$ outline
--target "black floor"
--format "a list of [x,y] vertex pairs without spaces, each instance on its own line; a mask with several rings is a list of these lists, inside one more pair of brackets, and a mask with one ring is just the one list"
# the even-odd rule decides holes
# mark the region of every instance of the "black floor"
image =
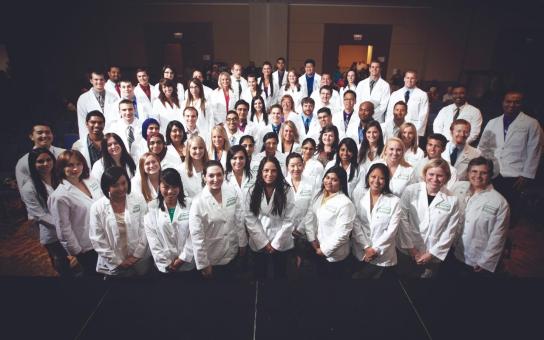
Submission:
[[53,278],[0,278],[1,339],[269,339],[543,339],[544,333],[541,322],[544,297],[542,280],[416,281],[383,280],[375,281],[267,281],[255,283],[233,282],[184,282],[177,280],[151,280],[108,282],[89,280],[64,281]]

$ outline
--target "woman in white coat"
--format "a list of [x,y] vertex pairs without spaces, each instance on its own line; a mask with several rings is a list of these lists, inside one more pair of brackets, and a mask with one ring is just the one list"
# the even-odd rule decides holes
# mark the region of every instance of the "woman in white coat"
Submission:
[[226,119],[226,115],[229,110],[234,110],[235,103],[238,99],[237,95],[233,91],[231,85],[231,80],[229,72],[221,72],[218,78],[218,88],[213,91],[210,100],[214,119],[213,122],[213,126],[223,123]]
[[406,151],[404,155],[405,160],[414,168],[418,164],[420,160],[424,158],[424,153],[422,149],[418,147],[418,137],[417,130],[414,124],[406,122],[399,127],[399,131],[397,137],[403,141]]
[[399,263],[399,274],[406,277],[416,277],[429,278],[435,276],[441,264],[445,259],[458,231],[461,216],[457,197],[446,188],[446,184],[451,176],[449,163],[442,159],[435,159],[426,164],[423,170],[425,182],[413,184],[404,189],[400,201],[400,206],[402,211],[397,246],[400,250],[398,259]]
[[44,246],[48,253],[53,267],[60,276],[72,276],[72,273],[66,251],[59,242],[56,232],[56,228],[50,211],[47,205],[48,198],[58,186],[58,180],[54,170],[56,159],[53,153],[46,148],[35,148],[28,153],[28,167],[30,174],[30,180],[23,185],[21,192],[21,197],[25,205],[28,214],[39,226],[40,243]]
[[462,229],[461,234],[456,243],[454,255],[459,262],[459,274],[466,275],[486,276],[494,273],[500,261],[507,235],[510,211],[507,201],[499,192],[495,190],[491,182],[493,175],[493,162],[482,157],[478,157],[471,160],[468,165],[468,175],[469,181],[461,181],[456,183],[453,190],[459,199],[459,203],[463,214]]
[[161,130],[159,131],[164,134],[166,127],[171,120],[181,120],[183,116],[183,109],[181,106],[182,100],[181,102],[175,89],[175,84],[173,81],[166,79],[162,79],[159,83],[160,94],[153,104],[153,112],[152,116],[159,121]]
[[358,157],[357,146],[354,140],[348,137],[343,139],[338,146],[337,153],[334,160],[330,161],[325,167],[325,171],[334,166],[340,166],[347,172],[348,188],[348,196],[352,199],[355,188],[359,186],[361,181],[364,181],[365,175],[365,169],[358,164]]
[[253,156],[250,165],[252,173],[256,176],[260,164],[262,159],[266,157],[273,157],[277,159],[279,163],[282,174],[286,174],[286,156],[282,153],[277,150],[278,149],[279,139],[277,134],[273,132],[267,132],[262,138],[262,145],[261,152]]
[[202,83],[198,78],[192,78],[189,83],[189,89],[188,94],[183,106],[184,108],[191,107],[195,108],[197,111],[197,120],[196,125],[199,131],[203,132],[208,131],[214,126],[214,121],[213,114],[210,103],[206,100]]
[[391,192],[397,196],[400,197],[407,185],[415,182],[414,168],[404,159],[404,152],[405,154],[404,143],[398,138],[392,137],[388,139],[383,151],[381,159],[375,162],[385,163],[389,169],[391,177],[390,186]]
[[77,150],[67,150],[59,155],[55,169],[60,184],[49,197],[48,206],[57,230],[57,237],[69,255],[76,257],[83,271],[83,275],[96,275],[97,254],[94,250],[89,235],[90,209],[92,204],[103,196],[98,182],[89,176],[89,169],[83,155]]
[[167,146],[167,154],[171,154],[173,158],[179,158],[182,163],[186,156],[186,148],[185,143],[187,139],[187,135],[185,131],[185,128],[181,122],[177,120],[172,120],[168,125],[166,129],[166,133],[165,137]]
[[[184,100],[184,88],[182,83],[178,82],[177,82],[176,78],[177,74],[176,71],[173,66],[169,65],[164,65],[162,69],[162,71],[163,79],[171,81],[173,84],[173,88],[176,89],[176,95],[179,100],[182,101]],[[154,86],[156,91],[159,92],[161,87],[161,83],[159,80],[159,83],[158,83]]]
[[173,169],[166,169],[160,176],[160,187],[157,199],[150,205],[149,210],[144,219],[144,223],[145,231],[149,245],[156,267],[161,273],[179,276],[188,279],[192,277],[194,266],[192,243],[189,228],[189,201],[185,196],[181,179],[179,173]]
[[262,91],[258,86],[257,79],[256,75],[250,73],[247,77],[248,86],[244,89],[241,95],[241,99],[242,99],[248,103],[251,103],[253,98],[256,97],[261,97],[265,102],[266,100],[265,94]]
[[304,164],[303,176],[309,178],[314,178],[316,183],[316,187],[321,187],[323,174],[324,170],[324,166],[318,161],[313,158],[315,154],[316,150],[316,144],[313,138],[307,137],[309,138],[304,139],[301,145],[301,153],[303,158]]
[[298,77],[296,71],[293,69],[288,71],[287,76],[287,83],[281,89],[281,96],[290,95],[294,103],[292,110],[297,112],[301,112],[301,101],[304,96],[301,90],[301,86],[298,81]]
[[254,182],[254,176],[252,176],[250,168],[250,161],[246,149],[240,145],[234,145],[227,153],[227,158],[225,176],[226,181],[234,187],[243,200]]
[[260,162],[254,186],[250,190],[246,198],[245,211],[245,221],[249,236],[249,245],[253,252],[255,263],[254,272],[257,279],[267,278],[267,273],[273,273],[273,278],[285,278],[287,273],[287,265],[289,250],[294,249],[294,240],[292,234],[294,226],[293,221],[295,212],[294,199],[294,194],[289,185],[285,180],[279,161],[274,156],[266,156]]
[[227,158],[227,153],[230,148],[230,144],[229,142],[227,133],[225,129],[222,125],[217,125],[211,129],[211,134],[210,139],[211,141],[208,152],[208,158],[211,160],[215,160],[219,161],[222,165],[225,170],[226,166]]
[[160,133],[156,133],[154,134],[148,135],[148,145],[149,151],[153,153],[159,157],[160,161],[161,169],[173,168],[180,172],[182,168],[182,162],[180,156],[171,151],[169,153],[164,136]]
[[356,215],[355,208],[347,193],[347,175],[343,167],[335,166],[325,172],[321,189],[313,201],[304,222],[308,239],[315,251],[317,264],[317,272],[319,277],[334,279],[347,277],[347,260],[350,250],[350,237]]
[[134,177],[136,170],[136,165],[125,146],[121,138],[116,133],[106,133],[101,144],[101,149],[107,151],[102,153],[104,155],[99,160],[95,162],[92,168],[91,175],[97,182],[100,182],[103,173],[108,167],[117,166],[125,168],[130,178]]
[[294,122],[289,120],[282,122],[279,134],[280,139],[280,143],[278,146],[278,150],[287,156],[291,153],[301,153],[301,148],[299,138],[299,134],[296,126]]
[[280,101],[280,105],[282,109],[282,122],[290,121],[297,122],[301,121],[301,117],[300,116],[295,110],[295,104],[294,100],[291,95],[287,94],[281,97]]
[[155,153],[147,152],[142,155],[139,161],[138,173],[131,181],[131,189],[135,194],[139,194],[143,197],[145,201],[149,203],[157,198],[159,188],[161,167],[160,162],[160,158]]
[[265,100],[259,96],[255,97],[251,100],[251,110],[250,121],[257,125],[257,129],[259,130],[269,125],[268,110],[267,112]]
[[357,216],[352,235],[352,252],[355,258],[360,261],[354,274],[353,278],[371,278],[375,279],[393,274],[392,270],[397,263],[396,246],[395,240],[400,221],[401,212],[399,202],[399,198],[392,194],[389,188],[390,176],[387,166],[381,163],[376,163],[370,167],[365,179],[366,183],[366,191],[361,199],[356,201]]
[[[344,87],[341,88],[339,92],[339,98],[343,98],[344,93],[349,90],[356,92],[358,82],[356,70],[351,69],[347,71],[344,81]],[[359,100],[360,101],[361,97]]]
[[243,216],[241,199],[234,188],[224,182],[224,172],[220,163],[216,161],[208,161],[203,170],[206,185],[194,199],[191,205],[189,220],[190,235],[192,239],[195,263],[196,267],[205,278],[232,278],[235,274],[235,259],[238,254],[245,255],[247,244],[247,235],[243,226]]
[[208,155],[206,151],[206,146],[203,139],[199,136],[192,136],[187,143],[188,153],[180,173],[186,194],[189,198],[193,198],[202,191],[202,179],[204,166],[208,160]]
[[380,159],[385,147],[383,135],[381,127],[378,121],[370,121],[366,126],[364,131],[364,135],[359,147],[359,165],[364,167],[365,171],[369,169],[372,162],[375,162]]
[[91,205],[89,235],[94,249],[98,255],[96,271],[108,277],[117,277],[140,276],[145,275],[150,267],[147,243],[143,222],[147,209],[146,203],[140,195],[130,193],[131,191],[130,181],[124,169],[120,167],[111,167],[106,169],[101,179],[101,188],[104,196]]

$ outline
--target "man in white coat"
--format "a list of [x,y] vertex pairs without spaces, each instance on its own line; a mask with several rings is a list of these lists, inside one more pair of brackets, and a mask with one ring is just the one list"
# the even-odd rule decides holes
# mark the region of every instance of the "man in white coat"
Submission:
[[248,83],[246,79],[242,76],[242,65],[239,63],[235,63],[232,65],[231,72],[231,85],[234,92],[237,96],[239,98],[241,98],[241,95],[244,90],[248,87]]
[[544,139],[543,132],[539,122],[521,111],[523,98],[523,94],[518,91],[510,91],[505,94],[502,105],[503,109],[502,115],[489,121],[485,128],[478,146],[484,157],[493,159],[498,176],[494,181],[494,186],[510,203],[512,211],[512,227],[516,223],[519,216],[521,199],[521,193],[530,186],[536,175],[541,158]]
[[[314,91],[311,96],[317,104],[315,108],[317,112],[321,107],[325,106],[329,107],[334,114],[340,111],[342,107],[342,104],[339,93],[334,87],[333,80],[331,75],[327,73],[323,73],[321,76],[319,92]],[[326,104],[320,104],[320,102],[325,102],[321,90],[326,85],[330,90],[330,97],[327,99]]]
[[124,99],[119,104],[119,112],[121,119],[112,124],[107,132],[112,132],[117,134],[122,140],[127,150],[134,160],[136,162],[138,162],[138,149],[137,145],[139,145],[142,138],[141,129],[141,125],[138,120],[134,115],[134,107],[132,101]]
[[358,114],[357,117],[352,117],[347,129],[346,133],[346,137],[352,138],[356,142],[359,147],[364,137],[366,130],[367,125],[373,120],[374,110],[374,106],[372,102],[368,101],[365,101],[359,104]]
[[152,107],[153,103],[158,97],[160,92],[153,86],[149,82],[149,76],[146,68],[138,68],[136,71],[136,76],[138,83],[134,89],[134,94],[141,106],[144,106],[144,114],[146,115],[139,116],[139,120],[143,122],[145,119],[149,118],[149,116],[152,112]]
[[287,76],[285,59],[283,57],[279,57],[276,61],[276,69],[277,70],[272,73],[273,82],[281,87],[284,87],[287,83]]
[[392,93],[390,97],[387,112],[385,119],[386,122],[393,119],[393,109],[395,104],[399,101],[404,101],[408,107],[406,121],[414,124],[420,137],[424,136],[428,117],[429,107],[428,94],[416,86],[417,80],[417,75],[416,71],[410,70],[405,72],[404,83],[404,87]]
[[[136,96],[134,90],[134,86],[131,80],[127,79],[121,79],[120,82],[121,93],[121,97],[116,103],[117,107],[121,100],[128,100],[132,101],[134,108],[134,114],[137,119],[142,122],[144,121],[152,115],[152,105],[146,100],[141,97]],[[110,122],[110,124],[114,122]]]
[[346,135],[349,125],[353,125],[355,118],[357,114],[354,115],[355,110],[356,96],[355,92],[351,90],[348,90],[343,93],[343,110],[335,115],[333,112],[333,124],[338,128],[339,134],[339,140],[343,139]]
[[385,143],[389,138],[393,137],[397,137],[401,125],[405,122],[405,118],[407,114],[407,106],[405,102],[401,101],[395,103],[393,111],[393,120],[387,121],[381,124],[382,131],[384,142]]
[[297,131],[299,132],[300,140],[304,140],[304,139],[309,137],[314,138],[318,137],[321,129],[319,123],[318,119],[314,113],[315,101],[311,98],[307,97],[302,99],[301,103],[302,109],[302,113],[299,120],[294,118],[299,121],[293,121],[297,127]]
[[105,127],[105,119],[103,114],[100,111],[96,110],[88,113],[86,119],[86,125],[88,132],[72,145],[72,150],[77,150],[83,155],[89,168],[92,168],[93,164],[102,157],[101,143],[104,136],[103,132]]
[[[422,158],[414,167],[414,171],[415,175],[414,177],[416,182],[423,182],[425,179],[422,172],[426,164],[435,159],[442,159],[447,143],[446,137],[440,134],[436,134],[432,133],[427,138],[426,149],[426,157]],[[449,163],[451,176],[447,184],[447,188],[451,190],[453,186],[457,181],[457,169],[450,164]],[[449,158],[444,159],[448,160]]]
[[471,133],[471,126],[469,122],[463,119],[457,119],[451,123],[450,131],[451,139],[446,146],[445,150],[442,154],[442,158],[450,162],[451,165],[454,166],[457,171],[457,180],[464,181],[468,180],[467,173],[468,165],[471,160],[480,156],[481,154],[480,150],[473,147],[468,144],[468,140]]
[[356,91],[358,103],[365,101],[371,101],[375,106],[373,119],[381,123],[385,122],[385,114],[390,96],[390,85],[385,80],[381,78],[381,64],[377,61],[372,61],[369,68],[370,76],[358,83]]
[[299,82],[301,89],[302,97],[311,97],[313,91],[320,89],[321,80],[321,76],[315,72],[315,61],[312,59],[306,59],[304,63],[305,67],[305,74],[299,77]]
[[94,110],[98,110],[106,116],[114,115],[118,112],[118,108],[115,108],[116,96],[105,90],[105,77],[103,72],[94,69],[90,74],[90,83],[92,84],[92,88],[88,91],[80,95],[77,102],[77,110],[78,132],[80,137],[84,136],[87,131],[85,121],[87,113]]
[[120,86],[121,74],[121,70],[119,66],[111,65],[108,70],[108,79],[105,85],[105,90],[112,94],[113,95],[117,98],[121,98]]
[[466,88],[462,85],[455,85],[453,88],[453,103],[441,109],[438,114],[433,123],[433,132],[443,134],[450,142],[453,138],[449,132],[452,122],[458,119],[463,119],[471,124],[470,135],[467,142],[468,144],[475,142],[478,138],[481,130],[482,120],[482,116],[479,109],[467,103],[466,96]]

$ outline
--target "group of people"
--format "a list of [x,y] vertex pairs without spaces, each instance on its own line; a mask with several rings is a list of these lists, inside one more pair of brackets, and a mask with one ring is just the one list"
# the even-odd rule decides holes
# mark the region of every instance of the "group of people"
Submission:
[[381,78],[380,62],[370,63],[370,76],[358,83],[349,71],[345,87],[334,90],[330,74],[316,74],[314,60],[306,59],[304,75],[286,69],[285,60],[279,57],[275,66],[265,61],[260,75],[241,76],[242,65],[237,63],[219,75],[218,88],[213,91],[202,84],[202,73],[196,69],[186,87],[176,81],[175,70],[166,64],[161,81],[151,86],[146,69],[136,71],[137,86],[131,79],[123,78],[119,67],[111,66],[106,75],[97,69],[90,74],[91,89],[81,95],[76,106],[80,139],[68,151],[54,146],[51,124],[37,121],[28,134],[35,147],[16,164],[17,182],[29,215],[40,227],[40,239],[60,276],[75,276],[67,256],[76,257],[81,269],[78,275],[103,275],[108,278],[147,275],[154,272],[167,276],[232,278],[245,270],[258,279],[311,274],[327,278],[376,278],[392,275],[411,277],[434,277],[446,266],[459,275],[492,275],[500,263],[510,219],[510,206],[514,215],[519,195],[537,175],[544,138],[539,122],[520,111],[524,94],[513,90],[504,95],[503,114],[489,122],[481,134],[482,116],[478,109],[466,102],[466,88],[460,84],[453,86],[452,103],[442,109],[433,123],[433,133],[424,137],[428,114],[427,94],[418,88],[416,71],[405,72],[404,87],[390,94],[390,85]]

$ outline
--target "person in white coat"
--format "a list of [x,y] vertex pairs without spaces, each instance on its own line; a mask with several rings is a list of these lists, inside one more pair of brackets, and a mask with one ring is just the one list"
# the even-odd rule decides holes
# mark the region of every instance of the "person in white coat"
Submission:
[[295,70],[292,69],[287,72],[287,83],[281,86],[281,96],[288,95],[292,97],[294,104],[292,109],[296,112],[301,112],[301,100],[305,97],[305,93],[302,92],[302,87],[299,83],[297,74]]
[[377,61],[372,61],[370,65],[369,72],[370,73],[369,77],[359,82],[357,85],[356,93],[358,102],[369,101],[373,103],[375,108],[373,118],[381,123],[385,121],[385,115],[389,101],[390,103],[390,84],[381,77],[381,64]]
[[299,83],[301,87],[302,98],[311,97],[313,91],[318,91],[320,87],[321,81],[321,76],[315,72],[315,60],[311,59],[306,59],[304,63],[304,67],[305,73],[299,77]]
[[378,278],[393,274],[392,270],[397,263],[396,246],[396,236],[400,222],[401,214],[399,198],[391,193],[389,187],[390,177],[389,170],[385,164],[377,163],[371,166],[365,178],[365,186],[366,190],[362,198],[354,202],[357,212],[357,218],[354,226],[352,240],[352,252],[354,256],[361,263],[352,277],[357,278]]
[[118,99],[121,97],[120,88],[120,81],[122,77],[121,69],[119,66],[115,65],[110,65],[108,69],[107,76],[108,74],[108,79],[105,84],[105,90],[113,95]]
[[[235,109],[238,116],[238,129],[242,134],[242,136],[249,135],[254,138],[258,135],[259,126],[253,122],[248,119],[248,116],[250,108],[250,104],[244,100],[240,98],[235,104]],[[241,143],[241,140],[239,138],[238,143]],[[251,153],[249,156],[251,157]]]
[[365,136],[365,132],[368,126],[374,119],[372,118],[374,113],[374,105],[369,101],[365,101],[360,104],[358,108],[358,115],[351,117],[350,121],[346,129],[345,136],[351,138],[356,142],[359,147]]
[[194,263],[192,242],[189,229],[189,216],[190,202],[185,196],[181,179],[179,173],[173,169],[166,169],[160,176],[160,187],[157,199],[153,200],[149,207],[149,211],[144,218],[144,227],[150,249],[157,269],[162,273],[172,276],[179,276],[185,279],[189,279],[193,277],[195,267]]
[[361,185],[361,181],[364,181],[365,175],[365,167],[358,164],[358,152],[356,143],[350,138],[348,137],[341,140],[338,146],[337,152],[334,159],[328,162],[325,167],[325,171],[334,166],[340,166],[346,171],[347,175],[348,197],[353,198],[353,192],[356,187]]
[[[214,125],[213,113],[209,102],[205,96],[203,85],[199,79],[194,78],[189,81],[189,90],[183,105],[184,109],[183,114],[185,116],[188,108],[194,108],[197,112],[197,117],[196,126],[198,130],[202,135],[206,135]],[[192,132],[195,129],[191,129]]]
[[482,157],[477,157],[470,161],[468,167],[468,181],[457,182],[453,191],[457,195],[463,215],[461,234],[455,245],[455,257],[460,263],[458,274],[463,275],[477,275],[485,276],[495,272],[500,262],[507,236],[510,211],[508,203],[504,197],[494,189],[491,180],[493,173],[493,162]]
[[206,146],[204,140],[199,136],[193,136],[188,140],[187,145],[188,153],[180,173],[186,194],[189,198],[193,198],[202,191],[202,182],[204,165],[208,162],[208,154],[206,150]]
[[[423,182],[424,180],[423,169],[428,162],[435,159],[443,159],[442,156],[444,154],[447,143],[446,137],[440,134],[436,134],[432,133],[427,137],[426,152],[427,156],[422,159],[415,165],[414,170],[414,178],[415,182]],[[448,189],[452,189],[454,184],[457,180],[457,169],[450,164],[450,172],[451,176],[447,184]]]
[[[45,148],[52,152],[57,157],[65,150],[61,148],[53,146],[53,134],[51,129],[51,125],[49,122],[41,121],[33,122],[29,137],[33,144],[33,148]],[[31,180],[30,171],[28,164],[28,152],[18,160],[15,167],[15,174],[19,192],[21,192],[24,185]]]
[[254,266],[254,272],[256,279],[275,278],[286,278],[287,272],[287,266],[290,250],[294,248],[294,240],[292,235],[294,227],[293,222],[295,211],[294,194],[290,186],[285,180],[279,161],[274,156],[265,156],[260,162],[255,182],[245,199],[245,221],[249,237],[249,244],[255,261]]
[[[134,115],[139,121],[143,121],[148,118],[153,116],[152,105],[144,94],[144,97],[140,96],[136,96],[135,92],[135,88],[131,79],[122,79],[120,82],[121,96],[116,102],[117,107],[121,101],[126,100],[132,102],[134,109]],[[110,120],[107,125],[110,126],[112,122]],[[117,115],[116,119],[120,119]]]
[[279,139],[277,134],[273,132],[268,132],[263,136],[261,146],[262,144],[261,152],[257,154],[252,157],[250,166],[252,174],[256,176],[260,165],[262,160],[267,157],[273,157],[277,159],[280,165],[280,170],[284,175],[286,172],[286,155],[279,151],[278,150]]
[[226,182],[234,187],[242,199],[244,199],[255,181],[255,176],[252,175],[250,167],[250,159],[246,150],[242,145],[236,145],[231,147],[227,153],[227,158],[225,174],[225,178]]
[[116,96],[108,91],[105,90],[105,75],[102,71],[94,70],[90,72],[90,81],[92,88],[79,96],[77,103],[77,112],[78,132],[80,137],[82,137],[86,134],[85,120],[87,113],[97,110],[103,113],[105,117],[117,116],[118,108],[115,104],[117,100]]
[[482,134],[478,147],[484,157],[493,160],[497,175],[493,182],[495,187],[507,200],[511,206],[511,212],[512,226],[514,226],[520,216],[521,193],[532,184],[540,164],[544,140],[544,134],[539,122],[521,111],[523,99],[523,94],[517,91],[510,91],[505,94],[503,101],[503,115],[489,121]]
[[69,255],[76,257],[82,269],[82,274],[86,276],[96,275],[97,254],[94,250],[89,236],[90,220],[90,209],[92,204],[103,196],[99,183],[89,176],[89,169],[82,154],[75,150],[67,150],[59,155],[55,170],[60,181],[59,185],[48,199],[48,206],[57,230],[57,237]]
[[161,79],[158,85],[159,85],[160,94],[153,104],[153,112],[152,116],[159,121],[161,130],[159,131],[164,134],[168,123],[173,120],[182,120],[183,110],[182,105],[183,101],[180,100],[176,91],[175,93],[175,83],[168,79]]
[[317,187],[321,186],[322,179],[324,171],[324,166],[317,160],[313,158],[315,154],[317,148],[316,143],[313,138],[307,138],[302,141],[301,147],[301,153],[303,158],[304,166],[303,172],[303,176],[307,178],[314,179]]
[[397,137],[403,141],[406,151],[404,157],[407,162],[414,167],[420,160],[424,158],[424,153],[422,149],[418,145],[418,140],[417,131],[415,125],[408,122],[404,122],[399,128]]
[[264,61],[262,68],[262,74],[260,78],[259,76],[258,83],[258,87],[261,89],[265,99],[267,107],[277,104],[279,99],[281,90],[280,89],[280,85],[274,82],[272,75],[272,66],[270,62]]
[[47,251],[53,267],[60,276],[73,276],[66,251],[59,242],[56,232],[56,227],[54,223],[53,217],[47,205],[48,198],[59,184],[55,171],[54,171],[56,160],[55,156],[46,148],[35,148],[28,154],[28,163],[31,180],[25,183],[21,192],[21,198],[25,204],[27,212],[30,217],[39,227],[39,234],[40,242]]
[[393,119],[385,122],[381,124],[382,132],[383,130],[384,141],[391,137],[397,137],[401,125],[405,123],[405,119],[407,112],[408,107],[404,101],[399,101],[393,105]]
[[[358,114],[355,114],[355,110],[356,96],[355,92],[351,90],[346,90],[348,91],[343,92],[343,109],[339,112],[337,114],[333,114],[333,119],[332,123],[337,127],[339,131],[339,135],[340,139],[347,137],[348,130],[355,131],[357,130],[356,126],[358,125],[359,119]],[[349,137],[357,141],[359,140],[354,139],[354,134]]]
[[138,84],[134,88],[134,94],[137,98],[138,102],[143,104],[144,108],[143,114],[139,116],[139,120],[143,121],[151,116],[152,116],[152,109],[154,101],[158,98],[160,92],[159,89],[153,86],[149,82],[149,75],[147,69],[143,68],[136,68],[136,77]]
[[457,234],[460,222],[461,214],[457,197],[445,187],[450,175],[450,167],[446,160],[440,159],[433,159],[422,169],[425,177],[425,182],[412,184],[405,189],[400,199],[401,215],[401,223],[398,235],[397,246],[399,250],[399,275],[406,277],[415,277],[430,278],[436,276],[440,264],[444,261]]
[[363,139],[359,147],[359,154],[358,158],[359,166],[364,169],[365,173],[370,167],[370,165],[380,159],[385,147],[384,141],[382,133],[381,126],[378,121],[370,121],[366,126]]
[[287,82],[287,72],[285,63],[285,59],[283,57],[279,57],[276,61],[276,69],[272,74],[273,81],[280,87],[286,86]]
[[217,125],[212,128],[210,140],[211,140],[208,151],[208,159],[212,160],[216,160],[220,162],[225,169],[226,163],[227,153],[231,145],[230,145],[227,133],[223,125]]
[[138,156],[140,141],[142,137],[141,128],[141,123],[135,116],[135,111],[134,104],[129,100],[124,99],[119,102],[119,111],[120,119],[106,127],[104,131],[117,134],[122,140],[128,152],[133,159],[133,160],[137,160]]
[[404,87],[396,91],[391,94],[385,119],[386,122],[392,120],[393,116],[393,106],[399,101],[404,101],[408,107],[406,121],[413,123],[416,127],[418,132],[418,136],[422,137],[425,133],[429,110],[429,102],[427,93],[416,86],[417,78],[417,74],[414,70],[405,71],[404,82]]
[[466,96],[466,88],[462,85],[454,85],[452,94],[453,98],[453,103],[441,109],[433,122],[433,132],[443,134],[450,142],[452,139],[450,132],[451,124],[458,119],[463,119],[469,122],[471,127],[469,136],[467,142],[470,144],[477,141],[481,131],[482,123],[482,115],[479,109],[467,103]]
[[137,194],[142,196],[147,203],[151,202],[157,198],[159,190],[159,186],[161,169],[159,156],[151,152],[146,152],[141,157],[138,163],[138,172],[131,180],[131,189],[134,194]]
[[98,255],[96,271],[108,277],[124,277],[145,275],[150,269],[147,238],[144,229],[144,217],[147,212],[147,206],[141,195],[131,194],[130,180],[124,168],[118,167],[111,167],[105,170],[100,182],[104,196],[93,203],[91,207],[89,236],[94,249]]
[[[301,103],[302,107],[302,113],[300,116],[300,122],[295,121],[298,130],[300,135],[303,139],[309,137],[313,138],[316,143],[319,136],[321,130],[321,126],[317,116],[314,112],[315,102],[312,98],[307,97],[302,99]],[[329,110],[325,108],[324,110]]]
[[[185,93],[183,84],[177,81],[177,73],[173,66],[169,65],[164,65],[162,69],[162,74],[163,76],[161,80],[167,80],[171,81],[175,90],[177,97],[179,100],[179,102],[183,102],[185,97],[184,96]],[[154,86],[156,90],[160,90],[161,86],[161,81],[158,82],[160,83],[158,83]]]
[[104,150],[102,158],[95,162],[92,168],[91,175],[98,183],[101,179],[102,175],[108,167],[118,166],[126,169],[128,175],[132,178],[136,173],[136,164],[128,152],[121,138],[116,133],[107,133],[102,141],[101,149]]
[[387,165],[390,172],[391,179],[390,182],[390,189],[392,193],[398,197],[400,197],[407,186],[415,182],[414,167],[405,161],[404,156],[405,151],[404,144],[399,138],[391,137],[385,145],[384,150],[380,159],[376,161]]
[[[327,73],[322,73],[320,80],[320,86],[318,91],[314,91],[310,97],[313,98],[316,104],[316,110],[322,107],[329,107],[334,114],[338,113],[342,107],[342,101],[338,91],[336,89],[331,75]],[[321,91],[325,88],[329,88],[329,93]]]
[[445,160],[449,161],[452,166],[456,169],[457,176],[457,180],[464,181],[468,180],[468,165],[471,160],[480,156],[481,155],[481,151],[473,147],[468,144],[471,128],[471,124],[467,121],[463,119],[458,119],[453,121],[450,127],[450,133],[452,138],[446,146],[442,156]]
[[293,121],[288,120],[283,122],[279,132],[279,136],[280,142],[278,146],[278,150],[287,156],[291,153],[301,153],[300,139],[298,131],[296,126]]
[[180,157],[172,151],[168,152],[168,148],[166,144],[166,141],[163,135],[159,133],[148,135],[148,145],[149,151],[153,153],[159,157],[160,161],[161,169],[172,168],[176,169],[177,171],[181,173],[183,163]]
[[359,81],[357,78],[357,72],[353,69],[351,69],[346,72],[344,80],[344,85],[339,91],[340,98],[343,98],[346,91],[350,90],[354,92],[355,93]]
[[183,162],[186,156],[186,147],[185,143],[187,139],[187,135],[185,131],[185,128],[181,122],[176,120],[172,120],[168,125],[166,129],[166,133],[165,137],[167,146],[167,154],[171,155],[172,159],[179,158],[181,164]]
[[355,207],[347,195],[347,174],[343,168],[335,166],[325,172],[321,189],[313,201],[304,222],[307,237],[315,251],[318,277],[332,279],[347,278],[347,258],[350,252],[350,237],[356,215]]
[[72,149],[81,152],[85,158],[89,167],[92,168],[95,162],[102,157],[102,152],[101,145],[104,137],[105,119],[103,114],[99,110],[95,110],[88,113],[85,122],[86,122],[87,134],[83,136],[72,145]]
[[232,88],[235,93],[238,97],[239,98],[241,98],[242,93],[248,86],[248,81],[242,76],[242,72],[243,66],[239,63],[234,63],[231,68],[231,80]]
[[197,268],[205,278],[232,278],[235,274],[235,259],[238,255],[245,256],[247,247],[247,235],[243,225],[243,217],[242,202],[240,197],[232,186],[224,183],[224,171],[220,163],[216,161],[207,161],[203,171],[206,185],[202,190],[193,200],[190,211],[189,220],[189,227],[193,245],[195,264]]
[[231,84],[231,80],[229,72],[221,72],[218,78],[218,88],[213,91],[210,100],[212,110],[213,114],[213,126],[223,123],[225,121],[226,115],[229,110],[233,110],[236,102],[239,98],[233,91]]

